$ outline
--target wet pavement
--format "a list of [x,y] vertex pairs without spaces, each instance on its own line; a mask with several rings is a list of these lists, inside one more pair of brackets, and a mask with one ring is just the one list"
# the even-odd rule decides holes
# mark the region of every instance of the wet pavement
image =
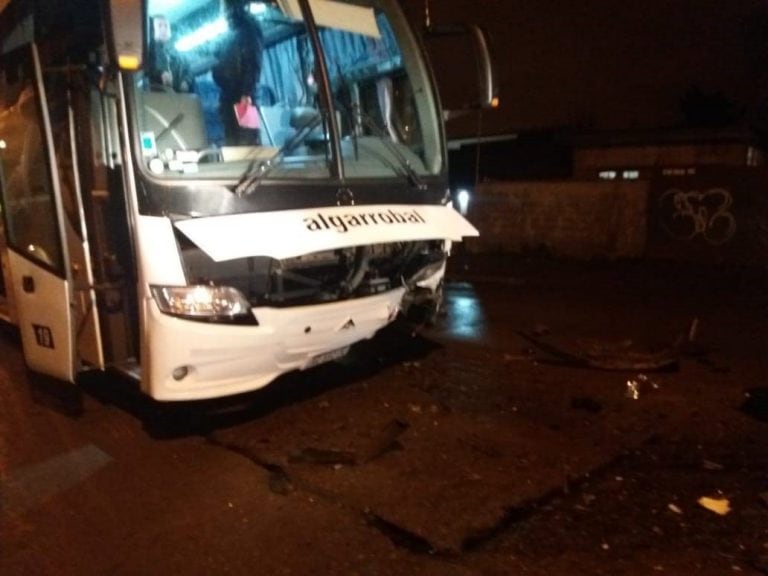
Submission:
[[[27,387],[18,346],[10,336],[0,340],[4,361],[0,378],[0,504],[0,574],[83,574],[212,573],[343,574],[768,574],[768,442],[766,275],[761,271],[666,263],[616,262],[579,263],[534,259],[469,258],[459,254],[450,270],[445,313],[432,328],[395,326],[357,347],[343,361],[284,377],[264,391],[221,401],[162,407],[139,397],[128,383],[103,376],[84,380],[80,398]],[[705,496],[728,504],[730,512],[721,516],[698,503]]]

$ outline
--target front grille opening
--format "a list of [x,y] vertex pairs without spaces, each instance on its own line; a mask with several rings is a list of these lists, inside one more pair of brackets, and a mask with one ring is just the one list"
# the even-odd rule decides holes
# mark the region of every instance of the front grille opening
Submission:
[[323,251],[281,260],[265,257],[251,257],[216,263],[202,251],[179,234],[179,241],[188,283],[230,286],[236,288],[248,299],[252,306],[267,306],[284,307],[331,302],[374,295],[394,289],[406,283],[425,267],[445,259],[442,241],[424,241],[377,244]]

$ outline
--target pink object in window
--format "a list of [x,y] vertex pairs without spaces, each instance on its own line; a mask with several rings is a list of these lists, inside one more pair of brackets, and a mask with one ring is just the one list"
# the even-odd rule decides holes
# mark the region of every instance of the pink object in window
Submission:
[[258,110],[254,104],[236,103],[234,107],[235,114],[239,125],[244,128],[257,129],[260,127],[260,119]]

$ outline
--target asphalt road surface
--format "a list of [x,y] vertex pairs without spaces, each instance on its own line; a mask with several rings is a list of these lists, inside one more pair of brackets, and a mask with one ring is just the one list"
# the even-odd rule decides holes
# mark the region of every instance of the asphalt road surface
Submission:
[[536,260],[457,260],[447,288],[446,312],[435,325],[417,331],[399,324],[356,348],[341,361],[287,376],[260,392],[225,400],[166,406],[143,399],[130,382],[109,374],[85,377],[77,390],[27,379],[19,344],[11,331],[0,339],[0,574],[72,574],[515,575],[768,574],[768,325],[768,277],[764,272],[699,265],[624,263],[581,264]]

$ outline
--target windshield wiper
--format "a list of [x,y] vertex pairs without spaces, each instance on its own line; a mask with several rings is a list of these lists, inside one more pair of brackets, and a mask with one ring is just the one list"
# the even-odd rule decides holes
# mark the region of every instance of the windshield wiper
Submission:
[[267,159],[255,159],[251,161],[234,188],[234,192],[241,197],[256,190],[261,182],[274,168],[280,164],[285,156],[294,150],[306,140],[306,139],[323,120],[323,113],[318,113],[317,115],[310,118],[302,125],[298,128],[296,133],[287,140],[273,156]]
[[[306,121],[289,140],[285,142],[275,155],[268,159],[255,159],[251,161],[234,188],[234,192],[241,197],[251,193],[256,190],[265,177],[282,162],[286,155],[290,153],[303,143],[314,130],[323,120],[324,114],[320,113]],[[379,154],[374,155],[394,172],[406,178],[411,186],[419,190],[425,190],[427,186],[397,145],[369,115],[360,109],[356,109],[354,113],[362,120],[366,127],[375,134],[398,163],[393,163],[391,159]]]
[[397,161],[398,165],[395,168],[389,160],[377,155],[377,158],[390,167],[394,172],[398,173],[397,167],[401,170],[400,174],[405,177],[412,186],[419,190],[425,190],[427,186],[413,167],[410,162],[400,150],[397,144],[390,139],[390,135],[377,125],[371,116],[357,106],[353,105],[354,109],[353,113],[363,121],[364,125],[372,131],[382,142],[387,149]]
[[[419,190],[425,190],[427,186],[408,160],[403,154],[396,143],[390,139],[390,135],[377,125],[373,118],[360,107],[359,103],[351,101],[345,103],[336,98],[334,102],[336,108],[346,112],[349,117],[351,125],[355,126],[358,118],[382,141],[387,149],[397,161],[400,171],[389,159],[370,151],[368,151],[395,173],[405,177],[411,186]],[[346,72],[340,62],[336,60],[337,73],[343,86],[349,87],[353,84],[348,80]],[[358,145],[355,134],[355,129],[352,130],[356,151]]]

